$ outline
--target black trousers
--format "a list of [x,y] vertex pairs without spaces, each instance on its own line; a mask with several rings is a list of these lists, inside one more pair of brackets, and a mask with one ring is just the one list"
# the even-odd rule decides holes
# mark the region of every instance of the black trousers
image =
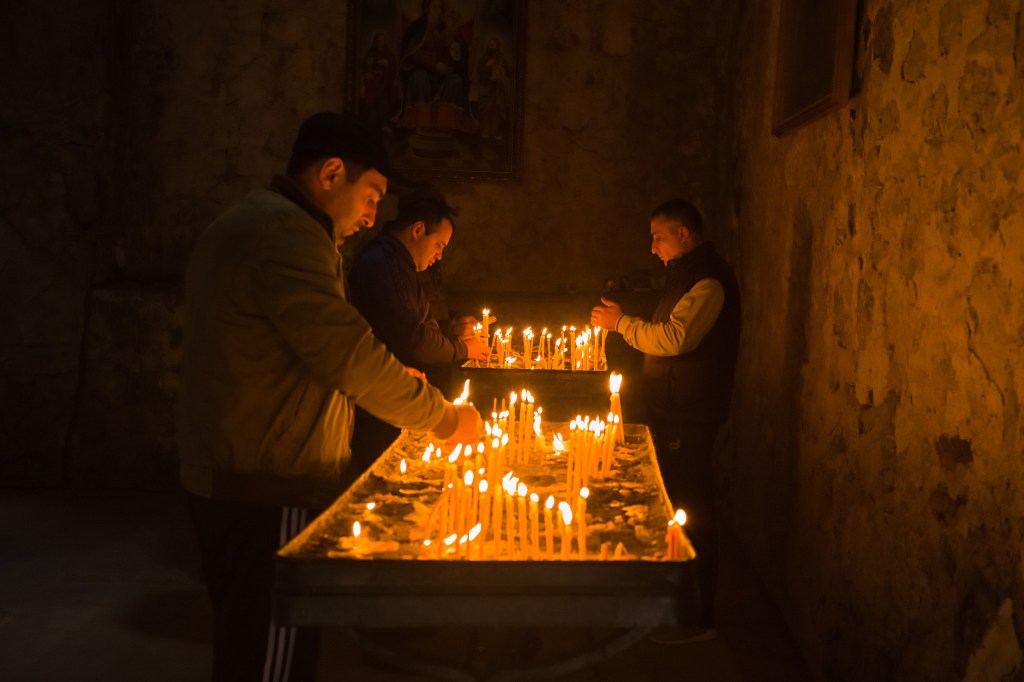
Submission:
[[717,591],[719,560],[719,534],[715,492],[715,463],[714,447],[720,424],[719,420],[706,420],[655,424],[651,427],[658,462],[668,495],[675,508],[681,508],[688,514],[684,532],[691,538],[697,553],[697,574],[702,603],[698,624],[708,627],[714,626],[714,604]]
[[216,682],[310,682],[314,679],[319,633],[317,629],[280,627],[271,621],[271,611],[275,553],[304,527],[311,516],[304,509],[218,500],[189,495],[190,512],[198,535],[205,582],[213,613],[213,652],[212,679]]

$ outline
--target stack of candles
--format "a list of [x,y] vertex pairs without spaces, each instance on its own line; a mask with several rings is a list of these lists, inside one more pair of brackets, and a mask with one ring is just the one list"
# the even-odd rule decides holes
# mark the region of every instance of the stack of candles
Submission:
[[515,350],[512,343],[514,327],[496,329],[490,334],[490,310],[486,308],[482,310],[484,322],[474,327],[474,332],[489,344],[489,353],[487,362],[475,362],[475,366],[502,369],[520,369],[587,371],[603,371],[607,366],[605,350],[607,331],[597,327],[583,327],[578,332],[575,326],[563,325],[560,336],[556,338],[545,326],[538,336],[530,326],[523,329],[521,352]]
[[535,407],[534,397],[530,391],[524,389],[517,393],[513,391],[509,397],[508,408],[503,398],[499,408],[495,398],[490,420],[484,424],[489,438],[508,436],[508,460],[512,465],[528,464],[539,458],[544,444],[541,427],[542,407]]

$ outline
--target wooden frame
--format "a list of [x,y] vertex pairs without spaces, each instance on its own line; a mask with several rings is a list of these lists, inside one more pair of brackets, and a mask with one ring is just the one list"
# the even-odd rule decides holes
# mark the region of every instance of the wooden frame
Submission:
[[776,70],[773,135],[782,136],[803,124],[813,120],[846,104],[850,93],[856,17],[856,0],[782,0]]
[[519,179],[521,163],[525,58],[526,0],[348,0],[347,107],[380,127],[395,167],[406,175],[439,178]]

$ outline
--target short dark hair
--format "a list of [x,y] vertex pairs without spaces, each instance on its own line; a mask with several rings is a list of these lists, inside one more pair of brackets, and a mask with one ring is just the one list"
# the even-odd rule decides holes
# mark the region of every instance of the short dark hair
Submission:
[[664,202],[654,209],[651,214],[651,219],[664,218],[678,222],[695,232],[699,237],[703,238],[703,230],[701,214],[693,204],[686,200],[677,198]]
[[419,221],[424,221],[428,233],[435,231],[442,221],[446,219],[450,221],[454,230],[455,223],[454,218],[457,214],[456,210],[448,204],[443,194],[433,186],[425,185],[399,195],[398,201],[398,213],[395,219],[384,225],[383,231],[390,233],[396,233]]
[[346,180],[353,183],[369,168],[375,169],[390,180],[395,175],[390,164],[386,148],[379,134],[370,126],[351,113],[319,112],[306,119],[300,126],[287,167],[287,174],[292,175],[300,173],[316,162],[333,157],[341,158],[346,166]]

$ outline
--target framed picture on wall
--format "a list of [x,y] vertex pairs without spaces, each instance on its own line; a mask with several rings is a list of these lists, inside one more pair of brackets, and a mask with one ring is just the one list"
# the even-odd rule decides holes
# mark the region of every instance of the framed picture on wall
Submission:
[[526,0],[349,0],[347,91],[349,108],[380,127],[395,167],[410,176],[492,179],[519,179],[521,165],[525,54]]
[[773,135],[781,136],[800,126],[840,107],[847,103],[851,87],[857,0],[782,0],[776,70]]

